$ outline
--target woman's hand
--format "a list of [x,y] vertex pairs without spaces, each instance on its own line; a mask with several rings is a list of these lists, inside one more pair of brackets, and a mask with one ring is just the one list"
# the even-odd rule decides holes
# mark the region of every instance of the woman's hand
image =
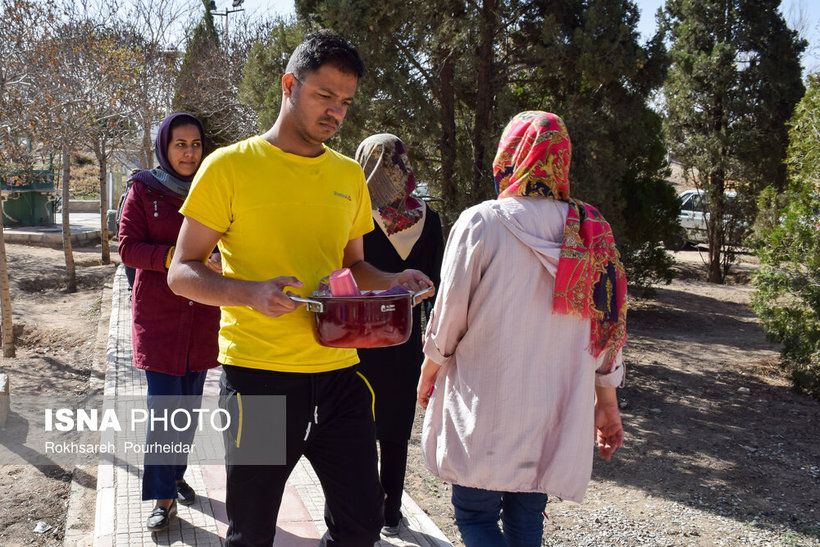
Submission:
[[219,252],[215,252],[210,255],[206,264],[211,270],[221,274],[222,273],[221,256]]
[[594,419],[596,435],[596,441],[598,448],[599,456],[608,461],[617,449],[623,445],[624,433],[614,387],[596,387],[596,398],[594,414]]
[[441,366],[437,363],[433,361],[426,356],[421,368],[421,373],[417,389],[417,401],[425,410],[428,405],[431,394],[432,395],[435,383]]

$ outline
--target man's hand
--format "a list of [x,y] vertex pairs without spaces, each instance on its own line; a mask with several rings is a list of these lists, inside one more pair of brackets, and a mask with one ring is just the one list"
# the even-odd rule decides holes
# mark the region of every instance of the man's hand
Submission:
[[426,356],[421,368],[421,372],[417,389],[417,400],[421,407],[426,409],[431,395],[441,366]]
[[599,398],[595,402],[594,419],[596,434],[596,441],[598,448],[599,456],[609,461],[616,450],[623,445],[624,435],[623,428],[619,411],[617,401],[603,401]]
[[295,302],[287,296],[298,296],[289,291],[285,292],[285,287],[302,287],[303,283],[296,278],[291,276],[283,276],[260,282],[255,282],[252,290],[251,301],[251,307],[264,314],[273,317],[277,317],[293,311],[303,304]]
[[[418,292],[434,285],[428,276],[419,270],[411,269],[407,269],[397,274],[397,284],[401,285],[413,292]],[[417,301],[418,302],[431,297],[435,294],[435,290],[434,290],[419,297]]]

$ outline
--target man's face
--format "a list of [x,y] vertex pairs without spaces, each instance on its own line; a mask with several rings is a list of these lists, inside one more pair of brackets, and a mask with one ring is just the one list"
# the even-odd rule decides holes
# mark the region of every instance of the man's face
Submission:
[[345,117],[356,90],[358,79],[354,74],[343,72],[331,65],[323,65],[317,71],[308,73],[303,77],[301,82],[290,72],[283,77],[284,99],[290,103],[289,111],[298,134],[307,143],[313,145],[323,143],[336,133]]

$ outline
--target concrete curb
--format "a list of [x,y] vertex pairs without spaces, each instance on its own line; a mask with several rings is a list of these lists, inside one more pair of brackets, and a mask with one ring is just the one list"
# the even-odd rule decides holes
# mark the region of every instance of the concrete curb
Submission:
[[[62,248],[62,214],[58,213],[54,224],[38,226],[2,227],[6,243],[49,247],[54,248]],[[87,246],[93,246],[100,243],[101,236],[100,213],[75,213],[70,216],[70,235],[72,246],[82,247]]]
[[2,373],[0,376],[0,428],[5,427],[8,415],[10,411],[10,386],[8,374]]
[[[110,461],[101,457],[97,467],[97,490],[93,539],[92,545],[109,545],[113,544],[115,513],[114,467]],[[125,281],[124,268],[121,264],[115,273],[112,290],[109,321],[107,330],[104,375],[102,381],[102,388],[106,398],[116,396],[116,367],[117,363],[118,327],[120,319],[121,299],[121,284]]]
[[[24,229],[19,229],[9,228],[5,230],[4,237],[6,243],[48,247],[53,248],[62,248],[62,234],[61,230],[53,231],[40,230],[35,232],[32,228]],[[71,231],[71,238],[72,246],[82,247],[89,246],[93,246],[99,244],[101,240],[101,230],[86,229],[81,232],[79,227],[72,226]]]
[[69,209],[70,213],[95,213],[99,214],[100,210],[100,200],[85,200],[73,199],[69,201]]
[[[63,544],[67,547],[90,547],[93,543],[94,529],[84,526],[85,518],[96,498],[96,485],[89,484],[91,478],[95,478],[96,470],[93,465],[77,465],[72,474],[72,481],[70,489]],[[115,280],[113,277],[110,282],[105,284],[101,292],[101,304],[94,349],[94,354],[91,375],[89,379],[89,394],[93,395],[102,393],[104,386],[103,379],[111,320],[112,287]]]

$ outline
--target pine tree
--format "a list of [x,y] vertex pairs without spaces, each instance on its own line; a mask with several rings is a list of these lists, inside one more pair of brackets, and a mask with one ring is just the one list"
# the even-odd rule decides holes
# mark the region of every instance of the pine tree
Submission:
[[779,166],[785,158],[786,136],[785,125],[803,92],[798,58],[807,44],[785,25],[776,0],[667,0],[665,25],[672,43],[669,55],[671,63],[665,87],[667,141],[670,149],[680,160],[694,185],[706,192],[708,205],[709,281],[721,284],[730,265],[724,255],[730,242],[727,234],[728,202],[724,191],[735,188],[742,197],[754,199],[764,183],[783,187],[786,173]]
[[222,128],[222,106],[225,94],[228,90],[222,77],[225,73],[224,59],[220,47],[220,41],[207,0],[203,0],[204,14],[201,20],[194,28],[186,46],[186,50],[176,83],[172,109],[190,113],[201,121],[206,134],[209,150],[232,143],[235,139],[233,135],[226,135]]
[[[474,185],[473,148],[470,139],[475,137],[473,118],[475,110],[474,98],[469,105],[460,105],[459,94],[475,97],[478,86],[497,85],[488,79],[478,82],[470,48],[466,44],[476,41],[476,7],[457,0],[374,3],[365,1],[341,2],[334,0],[298,0],[295,4],[299,18],[309,28],[329,27],[354,42],[367,66],[367,73],[360,83],[356,101],[335,141],[340,150],[352,155],[361,140],[373,133],[389,132],[398,135],[408,146],[417,179],[443,200],[437,207],[446,225],[452,222],[464,207],[490,197],[491,185]],[[481,126],[482,131],[492,131],[496,123]]]
[[790,130],[790,144],[788,150],[788,166],[791,177],[789,188],[783,199],[773,201],[774,187],[769,187],[764,194],[770,201],[785,204],[782,208],[775,206],[770,210],[761,205],[761,216],[767,216],[769,221],[759,223],[761,244],[758,249],[761,267],[753,280],[756,290],[752,300],[753,306],[768,334],[782,343],[782,364],[789,371],[794,385],[797,389],[820,397],[820,74],[809,78],[809,88],[795,110]]
[[270,128],[275,121],[280,109],[282,96],[281,77],[285,72],[289,57],[288,52],[292,52],[301,41],[306,31],[304,26],[290,20],[279,18],[273,22],[271,31],[266,40],[257,42],[251,47],[247,60],[243,78],[239,87],[239,99],[257,113],[257,129],[262,132]]
[[574,196],[598,206],[613,228],[632,284],[642,285],[671,279],[671,257],[658,245],[676,232],[678,207],[672,187],[665,181],[666,151],[662,138],[661,117],[647,105],[663,81],[667,62],[661,34],[642,45],[638,43],[636,29],[639,15],[634,3],[622,0],[599,0],[565,3],[560,10],[550,1],[531,2],[510,47],[510,70],[514,75],[504,100],[518,109],[531,108],[550,110],[563,116],[573,141],[573,160],[570,174]]

